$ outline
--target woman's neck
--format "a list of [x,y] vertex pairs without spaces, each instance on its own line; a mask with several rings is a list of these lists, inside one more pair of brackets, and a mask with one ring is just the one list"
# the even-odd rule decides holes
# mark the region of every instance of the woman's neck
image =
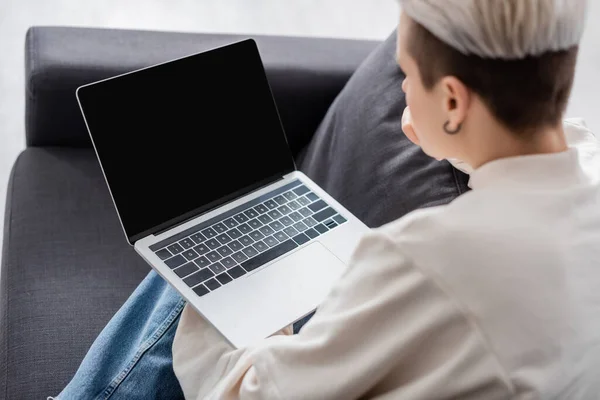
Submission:
[[487,163],[498,159],[511,157],[541,154],[548,154],[564,152],[568,149],[568,146],[562,123],[555,127],[547,127],[521,134],[514,133],[501,126],[496,126],[491,129],[486,129],[477,137],[473,140],[470,147],[471,165],[475,169]]

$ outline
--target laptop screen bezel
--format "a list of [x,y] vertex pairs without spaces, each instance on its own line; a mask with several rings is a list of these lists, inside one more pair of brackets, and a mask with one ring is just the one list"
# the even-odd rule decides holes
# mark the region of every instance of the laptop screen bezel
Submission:
[[265,76],[269,92],[272,98],[278,120],[286,145],[290,163],[277,174],[240,189],[232,193],[217,199],[210,203],[202,205],[179,216],[170,219],[141,232],[129,233],[123,222],[119,208],[114,198],[109,180],[104,170],[102,159],[94,142],[94,136],[85,116],[85,112],[80,93],[84,91],[92,90],[105,82],[113,80],[148,69],[157,68],[173,62],[180,62],[211,51],[228,47],[252,44],[255,51],[259,53],[258,46],[253,38],[246,39],[167,61],[111,77],[78,87],[76,91],[76,97],[91,141],[118,216],[125,235],[128,241],[132,246],[137,241],[151,235],[155,235],[171,229],[201,215],[224,205],[255,190],[282,179],[287,174],[294,172],[297,168],[281,118],[273,94],[260,54],[258,58],[260,65]]

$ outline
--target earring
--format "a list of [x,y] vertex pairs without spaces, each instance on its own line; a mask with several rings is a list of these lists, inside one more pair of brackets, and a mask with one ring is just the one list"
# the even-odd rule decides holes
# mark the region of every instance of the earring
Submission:
[[446,133],[452,135],[457,133],[461,130],[462,126],[462,123],[459,123],[457,127],[453,130],[451,130],[449,129],[450,121],[448,121],[444,124],[443,128]]

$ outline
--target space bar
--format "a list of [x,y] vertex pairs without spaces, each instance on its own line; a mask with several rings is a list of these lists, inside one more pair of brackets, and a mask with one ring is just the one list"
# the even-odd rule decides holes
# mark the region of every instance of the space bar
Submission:
[[249,272],[254,270],[259,267],[269,262],[299,246],[292,240],[288,240],[270,249],[247,261],[241,264],[244,269]]

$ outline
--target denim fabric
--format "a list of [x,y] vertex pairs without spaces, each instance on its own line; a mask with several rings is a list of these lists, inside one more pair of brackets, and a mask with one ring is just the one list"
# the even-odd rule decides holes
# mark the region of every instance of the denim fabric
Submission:
[[[180,315],[186,303],[177,292],[162,279],[156,272],[151,271],[96,339],[71,382],[59,395],[55,400],[88,399],[102,400],[109,399],[145,400],[156,399],[182,399],[183,395],[172,366],[172,346]],[[313,313],[294,324],[295,334],[311,318]]]
[[156,272],[151,271],[96,339],[72,380],[56,399],[64,400],[77,399],[146,399],[182,399],[183,395],[172,368],[172,344],[181,312],[185,306],[185,302],[176,291],[167,284]]

